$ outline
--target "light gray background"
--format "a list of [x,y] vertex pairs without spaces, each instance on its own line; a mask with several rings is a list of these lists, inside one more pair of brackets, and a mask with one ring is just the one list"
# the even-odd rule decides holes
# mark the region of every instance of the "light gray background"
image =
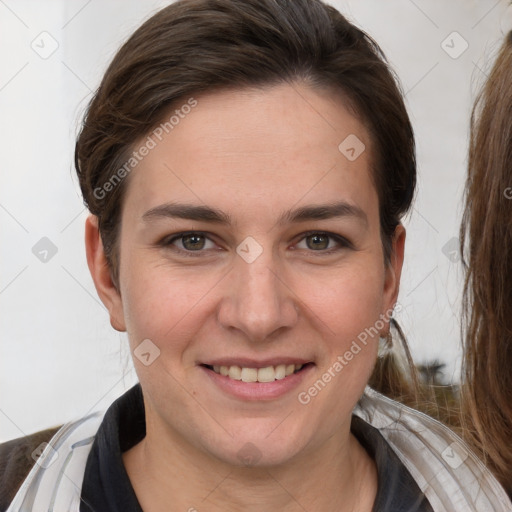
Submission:
[[[86,265],[82,227],[86,217],[72,165],[74,139],[81,114],[120,43],[147,17],[169,2],[125,0],[0,0],[0,223],[1,227],[0,306],[1,315],[0,392],[0,442],[79,417],[90,411],[105,407],[136,381],[125,337],[111,329],[106,311],[97,297]],[[472,102],[500,43],[503,30],[512,28],[507,0],[342,0],[331,2],[378,41],[400,77],[417,138],[419,170],[418,193],[412,215],[406,221],[408,237],[400,301],[403,308],[399,316],[417,362],[438,358],[449,364],[446,379],[457,381],[460,358],[459,310],[462,274],[456,253],[450,254],[451,246],[456,247],[461,211],[461,197],[466,163],[468,124]],[[49,251],[46,263],[37,258],[32,249],[45,236],[57,249],[55,256]],[[469,48],[456,58],[467,43]]]

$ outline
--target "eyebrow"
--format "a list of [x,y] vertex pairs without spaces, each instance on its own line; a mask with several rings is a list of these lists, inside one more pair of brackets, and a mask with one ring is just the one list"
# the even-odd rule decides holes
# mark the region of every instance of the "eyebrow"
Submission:
[[231,216],[217,209],[205,206],[176,203],[165,203],[149,210],[144,213],[142,217],[143,221],[149,221],[160,218],[177,218],[223,224],[227,225],[232,224]]
[[364,224],[368,225],[368,219],[366,213],[359,207],[344,201],[322,205],[311,205],[298,208],[299,209],[288,211],[279,217],[278,224],[302,222],[312,220],[320,220],[343,217],[352,217],[363,222]]
[[[206,206],[177,203],[166,203],[150,209],[141,216],[144,221],[149,222],[154,219],[165,218],[176,218],[227,225],[235,224],[230,215],[215,208]],[[280,216],[276,224],[281,225],[288,223],[295,223],[313,220],[321,220],[344,217],[352,217],[368,225],[368,219],[366,213],[359,207],[344,201],[320,205],[309,205],[285,212]]]

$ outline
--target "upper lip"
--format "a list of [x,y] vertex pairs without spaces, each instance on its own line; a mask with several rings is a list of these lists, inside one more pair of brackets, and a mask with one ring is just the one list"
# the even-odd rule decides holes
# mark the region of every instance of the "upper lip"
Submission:
[[271,366],[275,366],[283,364],[287,365],[291,364],[302,365],[312,362],[310,359],[305,359],[286,356],[278,357],[274,357],[260,360],[251,359],[251,358],[240,357],[220,358],[207,360],[200,363],[201,365],[214,366],[236,366],[248,368],[263,368]]

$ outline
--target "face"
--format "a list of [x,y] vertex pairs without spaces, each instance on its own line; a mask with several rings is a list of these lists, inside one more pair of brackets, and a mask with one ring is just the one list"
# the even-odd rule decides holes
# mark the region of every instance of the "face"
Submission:
[[[403,228],[398,228],[391,265],[384,262],[379,222],[378,198],[371,176],[371,142],[363,125],[348,112],[340,98],[297,84],[196,96],[197,105],[142,159],[130,177],[123,205],[120,241],[119,293],[94,267],[94,258],[101,257],[101,245],[88,241],[89,261],[100,296],[108,307],[114,327],[127,332],[145,399],[148,433],[157,431],[183,446],[234,465],[250,459],[257,464],[282,464],[305,456],[349,435],[351,411],[364,389],[375,362],[378,336],[360,336],[373,325],[383,334],[387,329],[381,319],[396,301],[403,250]],[[348,147],[337,148],[350,135]]]

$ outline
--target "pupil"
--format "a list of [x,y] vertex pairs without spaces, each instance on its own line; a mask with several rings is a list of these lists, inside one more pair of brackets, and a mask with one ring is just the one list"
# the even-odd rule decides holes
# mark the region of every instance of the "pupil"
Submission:
[[196,235],[193,234],[189,235],[185,235],[183,238],[183,246],[187,249],[192,250],[196,250],[200,249],[204,247],[204,238],[200,235]]
[[329,241],[328,237],[325,235],[310,235],[308,238],[307,243],[308,247],[312,249],[324,249],[328,247]]

